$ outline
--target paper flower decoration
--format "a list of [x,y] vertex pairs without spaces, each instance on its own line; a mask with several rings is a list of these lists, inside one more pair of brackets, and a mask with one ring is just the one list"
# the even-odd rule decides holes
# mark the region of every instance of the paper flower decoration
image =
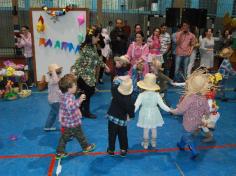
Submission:
[[79,26],[83,24],[84,24],[85,20],[83,15],[79,15],[77,18],[77,23],[78,21]]
[[42,16],[40,14],[39,20],[38,18],[37,28],[37,32],[40,32],[38,33],[43,32],[45,31],[45,29],[44,20]]
[[13,76],[13,75],[15,71],[16,70],[12,67],[8,67],[7,69],[6,76]]

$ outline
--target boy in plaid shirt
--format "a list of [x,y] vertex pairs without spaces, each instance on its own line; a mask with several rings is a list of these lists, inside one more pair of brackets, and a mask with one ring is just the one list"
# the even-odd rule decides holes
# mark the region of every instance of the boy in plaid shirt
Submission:
[[59,118],[61,125],[64,129],[64,133],[61,135],[57,149],[56,159],[57,157],[57,159],[65,157],[68,155],[65,151],[65,148],[66,144],[71,137],[75,137],[77,139],[81,146],[83,150],[83,152],[90,152],[94,150],[95,148],[95,144],[89,144],[86,139],[83,133],[81,126],[81,120],[82,116],[81,112],[79,108],[81,104],[85,99],[86,98],[84,94],[81,95],[79,99],[75,99],[74,93],[75,94],[77,89],[75,77],[71,74],[66,74],[59,82],[59,87],[62,93],[63,93],[62,98],[60,103]]

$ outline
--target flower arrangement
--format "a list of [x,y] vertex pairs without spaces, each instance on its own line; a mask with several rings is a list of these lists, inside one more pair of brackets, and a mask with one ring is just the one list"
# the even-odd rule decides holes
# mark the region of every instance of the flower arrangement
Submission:
[[18,95],[17,92],[18,94],[19,89],[13,88],[14,82],[13,82],[10,80],[8,80],[6,85],[5,88],[4,94],[3,98],[7,100],[13,100],[17,99]]

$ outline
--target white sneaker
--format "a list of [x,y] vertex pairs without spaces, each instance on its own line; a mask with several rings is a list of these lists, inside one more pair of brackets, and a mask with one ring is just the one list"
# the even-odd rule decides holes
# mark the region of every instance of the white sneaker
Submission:
[[56,127],[52,127],[50,128],[44,128],[44,131],[48,132],[51,131],[56,131]]
[[148,149],[149,143],[145,141],[141,143],[142,146],[145,150]]
[[156,148],[157,147],[156,143],[156,139],[151,139],[151,144],[152,148]]

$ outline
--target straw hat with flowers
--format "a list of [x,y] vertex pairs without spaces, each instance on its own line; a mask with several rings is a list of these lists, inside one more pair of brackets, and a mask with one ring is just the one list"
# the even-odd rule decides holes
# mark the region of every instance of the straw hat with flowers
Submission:
[[118,88],[118,92],[119,92],[123,95],[130,95],[133,91],[133,87],[131,78],[126,77],[128,78],[123,79]]
[[59,71],[63,68],[61,67],[56,64],[50,64],[48,67],[48,72],[50,73],[54,71]]
[[210,75],[206,70],[202,69],[197,69],[187,78],[186,83],[185,95],[198,94],[200,94],[205,95],[210,89],[213,85],[211,81],[210,80]]
[[156,77],[155,75],[151,73],[147,73],[144,78],[144,80],[137,82],[137,86],[141,88],[142,89],[153,91],[161,90],[160,89],[160,88],[156,83]]
[[223,48],[219,54],[220,57],[225,58],[230,58],[232,56],[233,52],[232,48]]

